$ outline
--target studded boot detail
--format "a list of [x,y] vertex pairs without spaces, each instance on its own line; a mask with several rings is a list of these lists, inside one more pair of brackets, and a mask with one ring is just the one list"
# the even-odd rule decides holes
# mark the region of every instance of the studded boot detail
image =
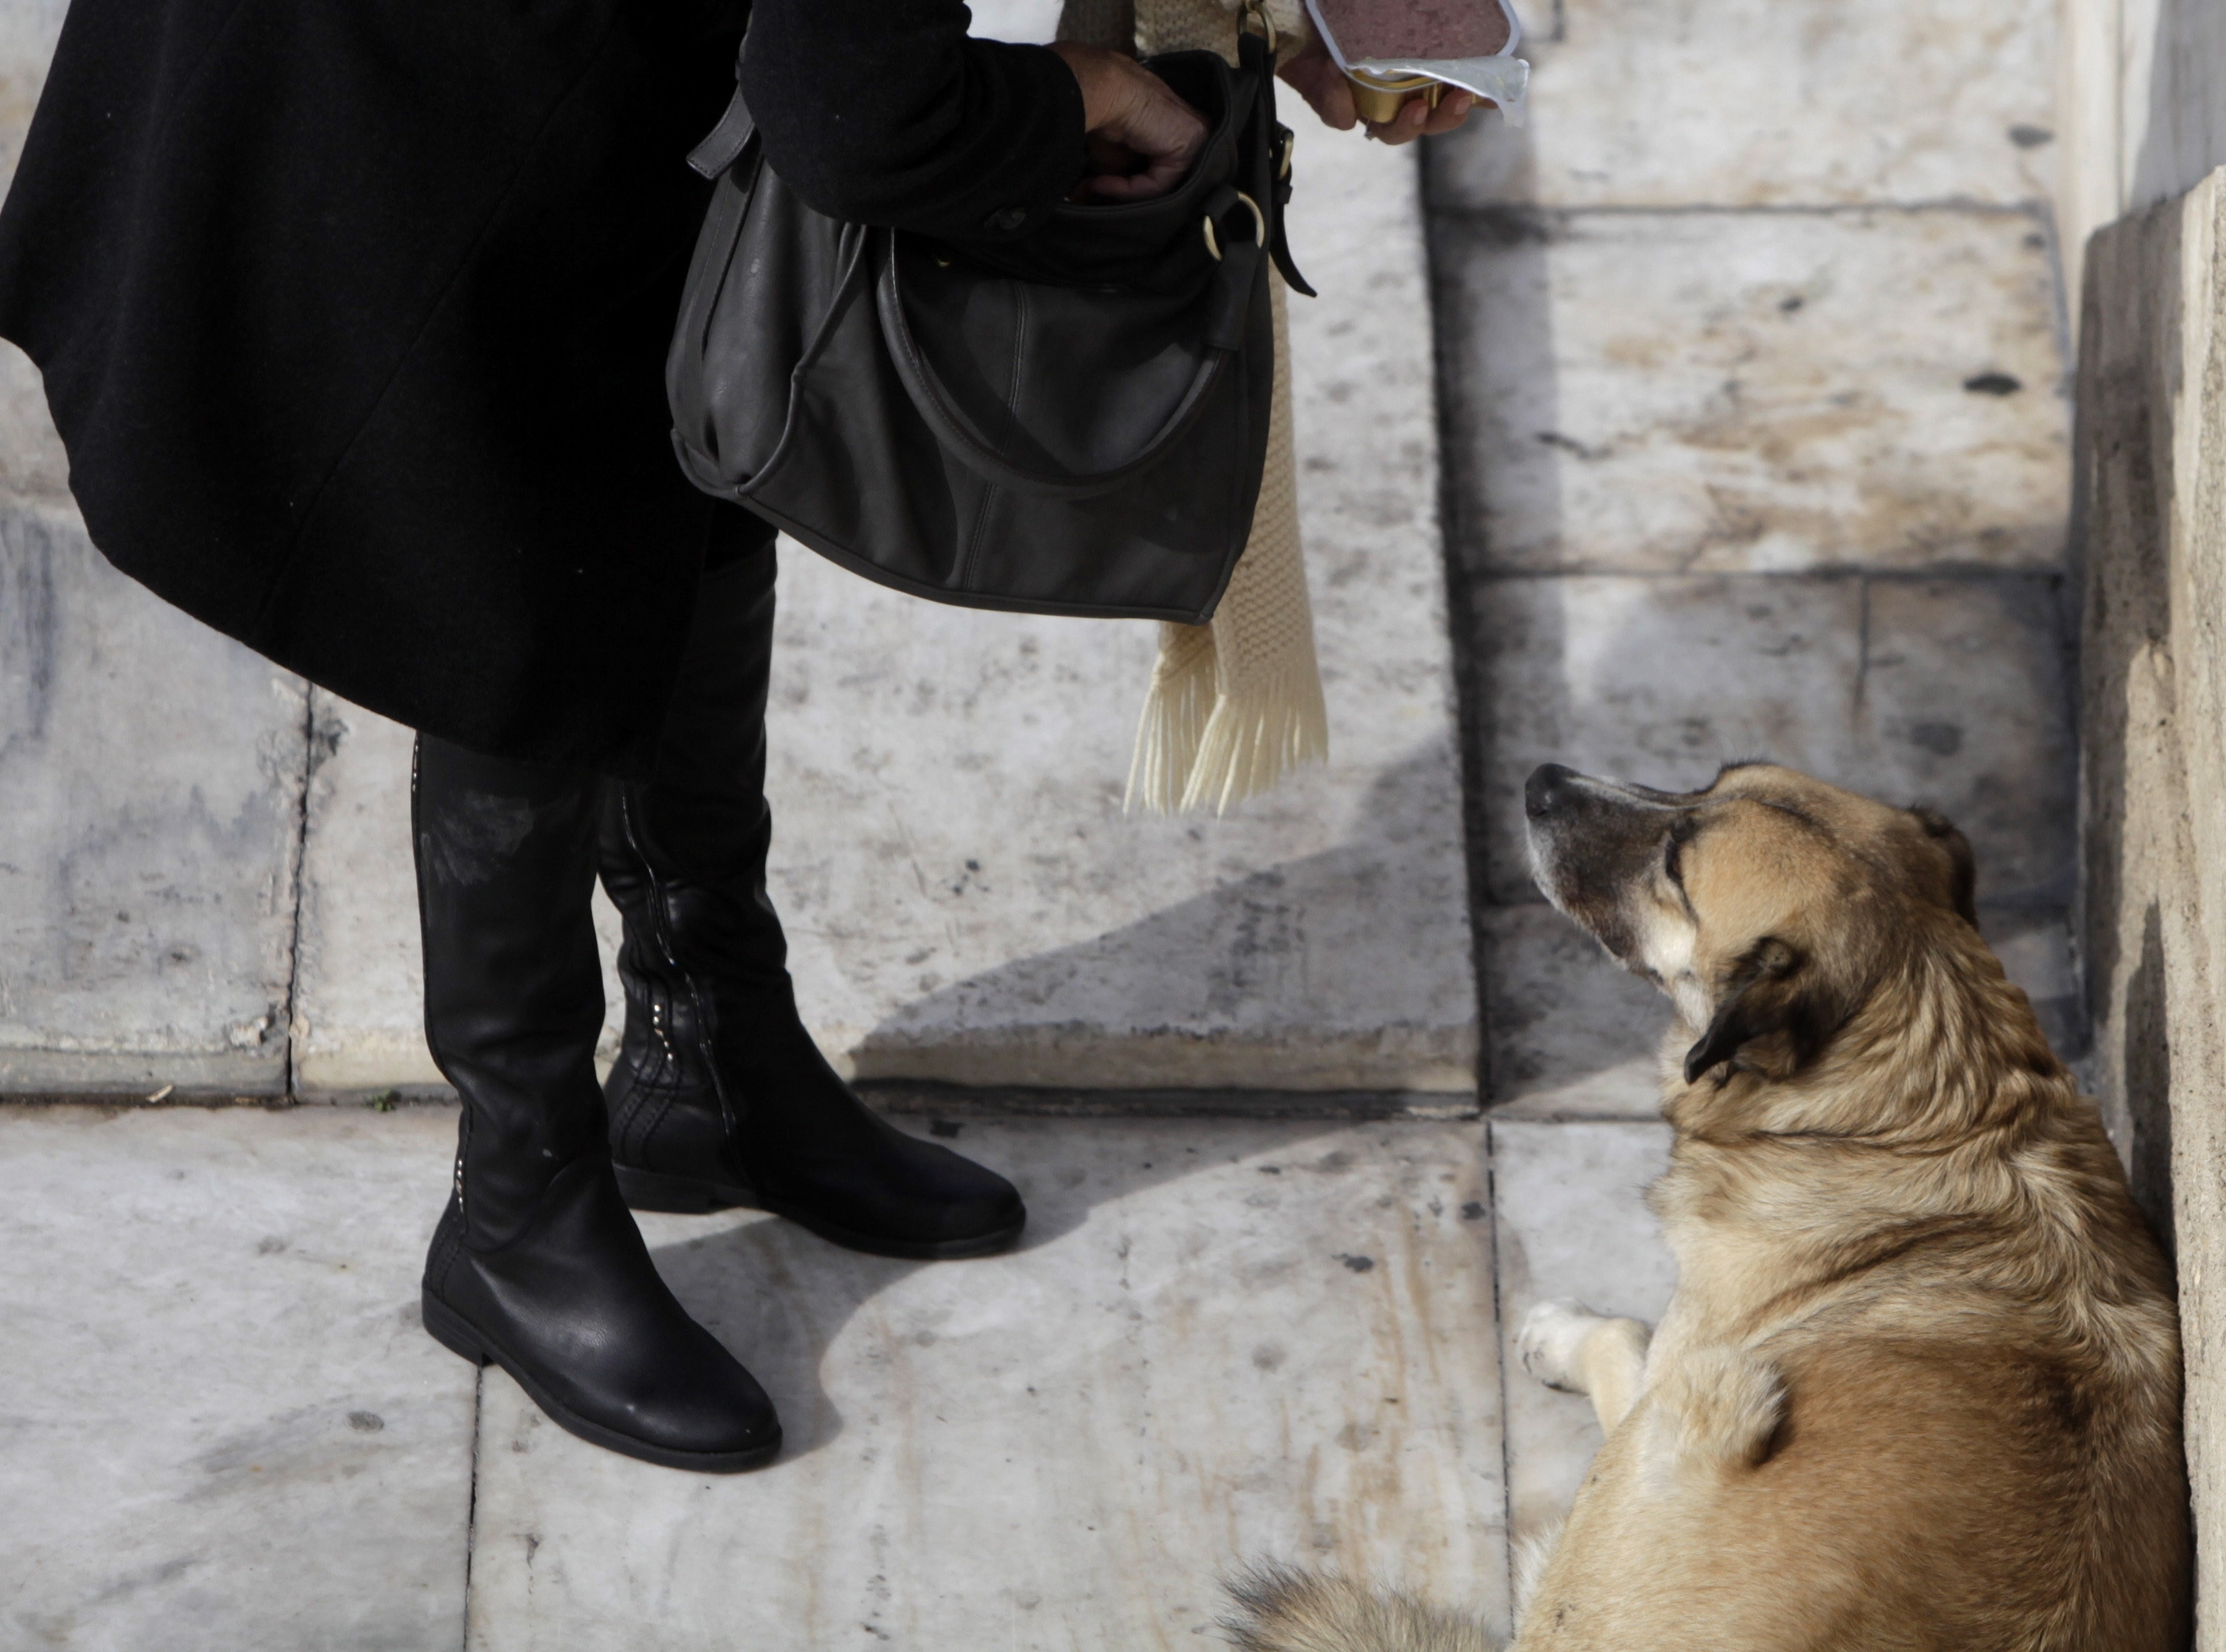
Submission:
[[864,1106],[828,1063],[799,1017],[779,923],[765,888],[772,826],[764,795],[765,728],[773,614],[773,554],[771,548],[705,577],[652,781],[609,787],[601,807],[599,842],[601,881],[625,922],[619,966],[626,1001],[626,1032],[605,1088],[620,1184],[635,1209],[702,1211],[735,1205],[775,1210],[838,1244],[876,1253],[929,1259],[979,1255],[1010,1246],[1026,1221],[1021,1197],[1007,1180],[938,1145],[906,1135]]

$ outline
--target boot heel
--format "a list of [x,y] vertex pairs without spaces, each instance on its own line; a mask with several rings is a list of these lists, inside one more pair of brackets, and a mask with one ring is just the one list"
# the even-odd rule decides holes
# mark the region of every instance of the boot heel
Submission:
[[429,1335],[448,1349],[482,1368],[493,1361],[466,1321],[427,1291],[421,1298],[423,1324]]
[[728,1208],[735,1202],[722,1196],[711,1183],[698,1179],[651,1171],[621,1164],[614,1164],[618,1184],[627,1206],[633,1210],[684,1214],[702,1214]]

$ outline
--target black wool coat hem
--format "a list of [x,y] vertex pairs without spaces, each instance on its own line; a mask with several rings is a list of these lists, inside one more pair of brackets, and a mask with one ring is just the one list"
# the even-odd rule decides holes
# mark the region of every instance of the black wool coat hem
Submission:
[[[429,8],[393,0],[75,0],[0,224],[0,329],[38,363],[92,542],[119,568],[195,616],[346,698],[478,751],[636,776],[648,772],[706,548],[770,530],[692,489],[671,458],[662,382],[665,347],[708,188],[684,163],[731,92],[741,7],[641,0],[482,0]],[[958,0],[761,0],[750,57],[771,81],[760,119],[821,189],[865,215],[952,235],[1047,211],[1081,170],[1080,95],[1053,54],[967,40]],[[868,118],[825,92],[831,60]]]

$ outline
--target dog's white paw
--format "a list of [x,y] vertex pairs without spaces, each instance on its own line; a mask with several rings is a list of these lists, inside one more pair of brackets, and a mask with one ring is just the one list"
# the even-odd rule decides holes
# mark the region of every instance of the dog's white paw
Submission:
[[1515,1337],[1517,1355],[1526,1372],[1545,1385],[1561,1391],[1581,1393],[1584,1387],[1575,1375],[1575,1363],[1587,1336],[1606,1318],[1574,1300],[1549,1300],[1537,1303],[1523,1316]]

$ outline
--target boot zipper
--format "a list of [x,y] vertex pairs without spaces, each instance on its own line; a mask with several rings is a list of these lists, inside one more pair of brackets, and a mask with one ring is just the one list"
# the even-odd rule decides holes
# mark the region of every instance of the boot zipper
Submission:
[[663,882],[652,861],[643,848],[636,830],[630,789],[621,789],[619,797],[620,818],[629,847],[635,854],[651,887],[652,931],[666,962],[687,991],[695,1008],[698,1045],[721,1114],[722,1135],[739,1157],[735,1118],[712,1045],[713,1020],[693,973],[681,965],[673,948]]
[[472,1125],[471,1113],[467,1104],[461,1116],[459,1143],[455,1165],[453,1183],[460,1219],[465,1231],[468,1234],[468,1215],[466,1201],[466,1184],[465,1164]]

